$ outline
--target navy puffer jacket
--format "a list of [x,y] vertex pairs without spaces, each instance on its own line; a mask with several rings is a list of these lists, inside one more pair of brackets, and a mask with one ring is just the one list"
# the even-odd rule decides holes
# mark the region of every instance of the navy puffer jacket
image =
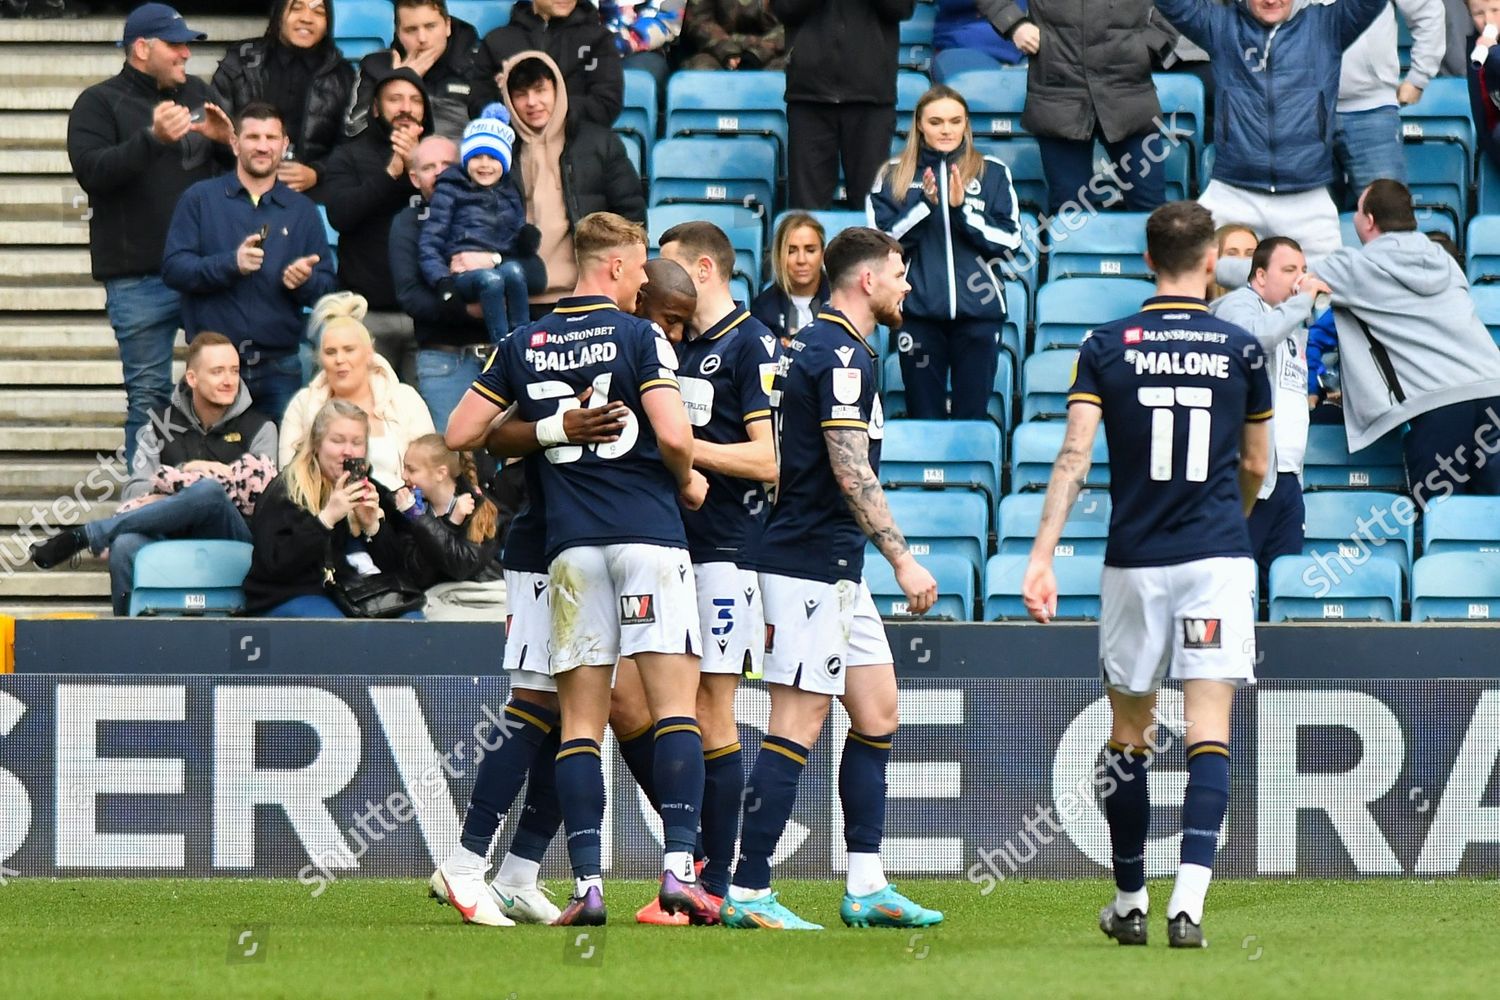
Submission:
[[438,178],[426,218],[422,220],[419,242],[419,260],[424,280],[435,287],[450,275],[449,263],[453,255],[464,251],[498,252],[507,258],[535,254],[539,241],[537,229],[527,224],[525,203],[508,173],[494,186],[485,188],[473,183],[459,165],[446,169]]

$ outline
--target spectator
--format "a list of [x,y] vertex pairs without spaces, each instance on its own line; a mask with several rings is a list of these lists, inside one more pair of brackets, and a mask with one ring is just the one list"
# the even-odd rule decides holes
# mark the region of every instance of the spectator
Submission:
[[774,233],[771,264],[773,280],[755,300],[751,308],[752,315],[785,343],[810,322],[828,300],[830,290],[823,267],[823,255],[826,244],[825,231],[821,223],[809,213],[794,211],[783,216]]
[[1349,451],[1358,451],[1404,423],[1410,423],[1404,442],[1408,484],[1420,506],[1435,494],[1500,494],[1500,462],[1491,461],[1500,405],[1500,351],[1478,317],[1462,270],[1443,248],[1418,231],[1410,192],[1399,182],[1378,179],[1362,193],[1353,222],[1363,248],[1342,248],[1316,265],[1317,275],[1331,285],[1340,361],[1340,378]]
[[642,224],[645,219],[645,201],[639,176],[630,162],[620,136],[588,120],[573,120],[569,114],[570,93],[557,85],[562,75],[552,57],[535,51],[520,53],[507,63],[501,75],[503,96],[518,137],[514,153],[514,181],[526,200],[526,218],[541,232],[538,253],[546,269],[545,291],[531,296],[533,318],[548,311],[561,297],[571,294],[578,276],[571,230],[584,216],[605,210]]
[[1225,5],[1204,0],[1157,0],[1157,7],[1176,28],[1210,54],[1216,83],[1214,175],[1198,200],[1212,211],[1217,224],[1241,222],[1260,232],[1290,236],[1302,246],[1311,264],[1342,246],[1337,208],[1327,190],[1334,178],[1333,149],[1334,113],[1342,53],[1364,32],[1386,6],[1389,0],[1345,0],[1332,4],[1261,0]]
[[[418,245],[420,222],[432,195],[437,177],[458,159],[458,146],[444,137],[428,137],[418,145],[411,180],[422,200],[399,213],[391,225],[389,247],[394,289],[402,308],[412,318],[417,346],[417,386],[439,433],[445,430],[449,414],[479,374],[492,348],[478,303],[468,304],[458,297],[443,299],[421,276]],[[525,262],[531,267],[531,288],[545,287],[545,270],[535,256]]]
[[909,266],[908,279],[912,287],[902,308],[904,322],[898,340],[909,418],[942,419],[948,416],[947,391],[951,372],[953,420],[984,419],[997,368],[1000,330],[1006,315],[1005,295],[993,268],[1020,247],[1019,214],[1008,169],[998,158],[981,155],[974,147],[967,103],[959,92],[937,84],[919,99],[905,150],[879,174],[867,206],[871,224],[900,241]]
[[601,22],[596,9],[576,0],[521,0],[513,7],[510,23],[493,30],[481,41],[469,103],[470,114],[476,115],[487,105],[503,98],[502,68],[522,53],[546,52],[565,86],[568,100],[563,107],[570,121],[586,121],[609,130],[623,108],[623,72],[621,59],[612,34]]
[[[1247,226],[1239,224],[1229,224],[1218,227],[1215,233],[1218,251],[1219,260],[1242,258],[1247,259],[1252,258],[1259,241],[1255,232]],[[1212,302],[1227,294],[1231,290],[1215,281],[1210,284],[1207,299]]]
[[991,17],[1010,4],[1016,7],[1024,16],[1027,12],[1027,0],[968,0],[937,0],[933,37],[934,54],[931,65],[932,80],[938,83],[946,83],[956,74],[969,71],[985,72],[1021,63],[1026,57],[991,21]]
[[411,442],[403,460],[403,485],[394,495],[395,506],[402,512],[414,544],[411,574],[414,582],[427,591],[426,617],[438,620],[505,620],[506,594],[502,569],[497,559],[501,541],[498,506],[482,492],[472,455],[449,450],[439,434],[428,434]]
[[226,334],[242,352],[241,376],[260,410],[277,422],[302,381],[298,348],[303,332],[302,311],[337,286],[323,225],[313,203],[278,180],[277,169],[287,142],[278,111],[265,103],[253,103],[241,109],[235,123],[236,172],[197,183],[183,194],[172,217],[163,258],[165,284],[181,293],[184,325],[189,338],[208,328]]
[[600,18],[614,36],[623,59],[623,68],[642,69],[651,74],[659,91],[664,87],[670,72],[667,52],[683,30],[686,0],[600,0]]
[[92,277],[105,285],[107,310],[119,348],[127,397],[125,432],[127,465],[133,457],[136,438],[150,411],[166,405],[172,393],[172,348],[182,324],[179,295],[161,280],[161,261],[173,208],[185,189],[216,174],[221,152],[226,160],[233,128],[211,89],[186,73],[190,43],[207,37],[187,27],[175,10],[162,4],[146,4],[131,12],[124,26],[125,65],[117,75],[83,90],[68,118],[67,151],[77,181],[89,197],[88,215]]
[[306,194],[319,184],[324,162],[341,138],[354,84],[355,71],[334,43],[334,0],[273,0],[266,32],[261,38],[243,42],[227,50],[213,77],[213,85],[229,102],[227,110],[237,117],[249,104],[265,102],[279,111],[289,143],[279,166],[278,179],[293,191]]
[[[410,548],[392,494],[377,482],[357,474],[366,454],[369,418],[357,405],[335,398],[317,409],[306,437],[295,446],[295,454],[262,496],[252,523],[254,554],[244,585],[247,613],[264,617],[341,618],[346,615],[325,587],[325,577],[355,573],[361,576],[404,573],[408,568]],[[419,610],[401,617],[421,618]]]
[[360,321],[366,310],[365,300],[352,293],[338,293],[319,302],[313,314],[320,371],[308,386],[299,391],[288,407],[282,424],[280,462],[282,469],[288,468],[310,425],[331,399],[356,405],[368,418],[365,454],[370,464],[370,478],[387,490],[397,490],[402,484],[402,459],[411,441],[435,430],[431,415],[416,390],[400,382],[392,367],[374,351],[371,335]]
[[[1158,166],[1166,148],[1157,124],[1162,113],[1151,74],[1153,58],[1164,59],[1177,40],[1149,0],[1126,0],[1109,4],[1107,12],[1087,0],[1033,0],[1029,14],[1014,3],[1000,4],[991,22],[1030,58],[1023,127],[1038,138],[1049,192],[1049,215],[1057,215],[1063,204],[1091,205],[1095,141],[1101,142],[1118,171],[1126,208],[1147,213],[1165,201],[1166,171]],[[1150,149],[1150,138],[1157,137],[1157,151]]]
[[365,320],[381,352],[397,371],[414,377],[416,367],[403,364],[413,342],[412,320],[401,312],[390,269],[388,244],[391,222],[418,194],[410,179],[416,148],[424,132],[432,132],[432,111],[421,77],[411,67],[400,67],[369,88],[371,104],[367,118],[368,126],[355,138],[341,145],[327,160],[320,190],[330,224],[340,233],[339,274],[341,287],[363,295],[373,311]]
[[1500,167],[1500,45],[1495,44],[1500,35],[1500,0],[1470,0],[1469,7],[1474,30],[1469,39],[1469,48],[1475,57],[1467,61],[1471,107],[1480,149],[1491,161],[1492,166]]
[[466,128],[460,151],[461,166],[450,166],[438,178],[419,237],[419,258],[424,279],[444,297],[458,296],[468,303],[481,303],[491,344],[498,344],[510,330],[529,322],[527,274],[518,258],[535,255],[540,239],[537,229],[526,222],[526,206],[510,172],[515,135],[507,106],[499,102],[489,106]]
[[894,127],[900,22],[912,16],[916,0],[768,0],[771,13],[786,27],[789,45],[785,97],[788,121],[788,207],[812,210],[831,208],[842,163],[847,191],[847,208],[858,209],[888,155]]
[[1223,258],[1219,273],[1236,270],[1235,279],[1225,281],[1238,287],[1213,304],[1213,314],[1248,331],[1259,342],[1267,360],[1265,376],[1270,382],[1275,411],[1272,428],[1272,456],[1265,481],[1249,517],[1251,547],[1265,588],[1271,563],[1280,555],[1299,555],[1303,551],[1305,510],[1302,496],[1301,479],[1308,438],[1309,418],[1307,340],[1316,297],[1329,291],[1325,283],[1307,273],[1305,256],[1294,240],[1273,236],[1259,242],[1248,262],[1241,258]]
[[468,101],[479,42],[477,31],[467,22],[449,15],[445,0],[396,0],[394,8],[394,39],[392,49],[368,53],[359,63],[353,99],[345,123],[345,136],[351,138],[362,134],[368,125],[377,86],[383,83],[394,69],[409,69],[419,78],[433,122],[427,130],[457,141],[469,120]]
[[684,64],[684,68],[694,70],[784,69],[786,64],[786,43],[785,30],[762,0],[689,0],[686,25],[687,47],[692,53]]
[[251,408],[251,398],[239,378],[239,359],[232,343],[220,334],[205,331],[193,339],[188,351],[186,372],[167,405],[153,413],[154,423],[145,425],[124,496],[127,502],[114,516],[64,530],[52,538],[32,546],[31,559],[41,569],[49,569],[86,549],[97,555],[108,553],[113,613],[128,615],[136,553],[150,542],[166,539],[226,539],[250,542],[247,520],[261,488],[275,474],[276,428],[268,418]]
[[1406,79],[1401,82],[1395,9],[1388,6],[1343,55],[1334,137],[1337,172],[1344,176],[1345,204],[1352,205],[1359,192],[1378,178],[1407,180],[1398,107],[1418,102],[1427,84],[1439,72],[1446,42],[1446,21],[1442,0],[1395,0],[1414,37]]

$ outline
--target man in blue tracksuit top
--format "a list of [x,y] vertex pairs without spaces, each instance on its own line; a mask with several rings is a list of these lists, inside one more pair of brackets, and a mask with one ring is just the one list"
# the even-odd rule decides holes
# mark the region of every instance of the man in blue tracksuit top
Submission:
[[1342,246],[1338,211],[1327,190],[1334,179],[1333,136],[1343,54],[1386,8],[1389,0],[1239,0],[1227,5],[1211,0],[1157,0],[1157,8],[1180,32],[1209,53],[1216,85],[1213,178],[1198,200],[1213,213],[1215,225],[1237,223],[1250,226],[1261,236],[1290,236],[1302,246],[1310,264]]
[[168,232],[162,265],[164,283],[182,294],[182,320],[189,340],[205,329],[227,335],[242,353],[241,378],[262,412],[278,422],[302,382],[298,349],[304,330],[302,310],[337,288],[335,272],[323,225],[312,201],[278,181],[276,172],[288,144],[280,114],[269,105],[256,102],[240,110],[235,123],[236,170],[232,174],[199,182],[184,192],[175,209]]
[[[1021,246],[1017,200],[1007,167],[999,159],[974,150],[966,102],[957,92],[938,84],[919,99],[907,149],[881,171],[866,204],[871,225],[898,240],[909,264],[908,280],[912,288],[903,306],[904,324],[897,338],[909,417],[915,419],[984,419],[998,364],[999,334],[1007,309],[997,269]],[[951,370],[951,413],[946,403]]]

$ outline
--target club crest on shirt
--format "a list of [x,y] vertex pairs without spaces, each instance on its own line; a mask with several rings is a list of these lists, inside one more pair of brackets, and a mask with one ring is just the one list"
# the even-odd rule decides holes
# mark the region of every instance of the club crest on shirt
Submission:
[[854,352],[854,348],[845,346],[837,349],[834,352],[839,359],[842,365],[846,366],[850,365]]
[[776,346],[777,342],[774,336],[767,335],[760,338],[760,341],[765,348],[768,356],[775,357],[776,353]]
[[832,372],[832,388],[834,397],[838,402],[852,405],[858,402],[861,394],[862,384],[862,376],[859,369],[837,369]]
[[709,354],[702,362],[700,366],[700,373],[705,376],[710,375],[717,371],[721,365],[721,359],[719,355],[715,354]]

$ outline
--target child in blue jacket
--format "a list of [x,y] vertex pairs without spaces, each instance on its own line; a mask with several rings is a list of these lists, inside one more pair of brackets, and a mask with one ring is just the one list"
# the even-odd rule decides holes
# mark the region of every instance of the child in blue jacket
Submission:
[[458,294],[465,302],[481,304],[491,343],[498,343],[513,328],[530,321],[526,275],[517,258],[534,254],[539,246],[539,231],[526,223],[526,206],[510,174],[515,135],[504,104],[491,104],[465,128],[461,148],[461,166],[451,166],[439,176],[419,238],[419,262],[424,279],[446,299]]

